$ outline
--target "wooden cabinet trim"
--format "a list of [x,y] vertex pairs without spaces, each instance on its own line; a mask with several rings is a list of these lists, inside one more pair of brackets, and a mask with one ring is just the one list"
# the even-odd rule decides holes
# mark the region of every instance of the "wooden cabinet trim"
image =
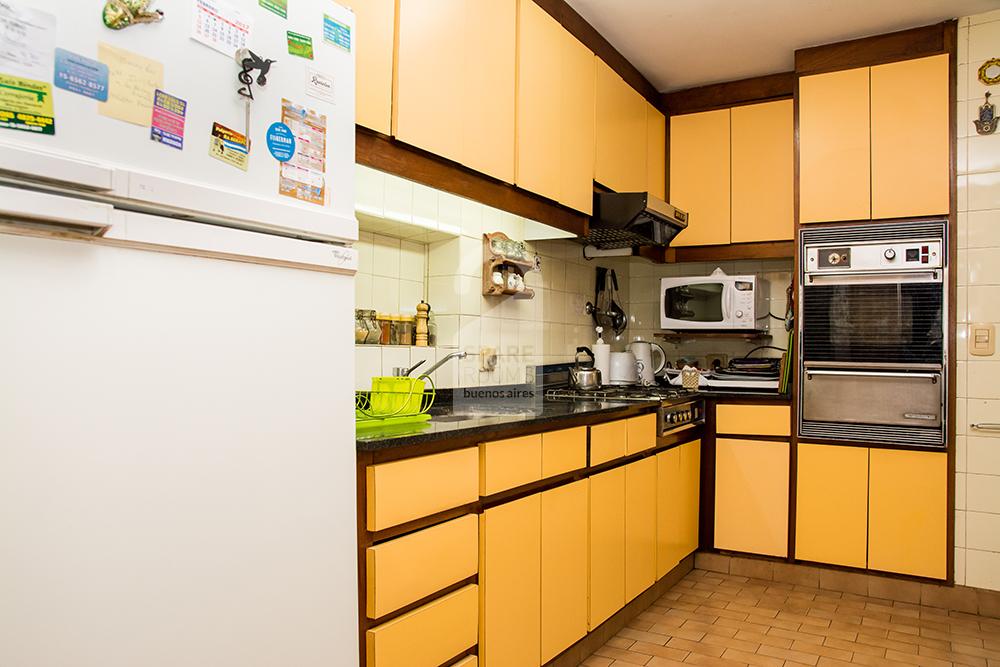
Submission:
[[950,46],[947,32],[958,24],[955,19],[940,23],[837,43],[801,49],[795,52],[795,72],[801,75],[834,71],[912,59],[949,52]]

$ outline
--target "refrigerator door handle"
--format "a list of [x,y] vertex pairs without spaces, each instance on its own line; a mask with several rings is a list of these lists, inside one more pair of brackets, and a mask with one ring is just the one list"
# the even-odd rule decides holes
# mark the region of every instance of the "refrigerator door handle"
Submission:
[[113,206],[97,202],[11,187],[0,187],[0,216],[4,223],[20,226],[68,228],[78,232],[82,231],[97,236],[103,236],[113,225]]

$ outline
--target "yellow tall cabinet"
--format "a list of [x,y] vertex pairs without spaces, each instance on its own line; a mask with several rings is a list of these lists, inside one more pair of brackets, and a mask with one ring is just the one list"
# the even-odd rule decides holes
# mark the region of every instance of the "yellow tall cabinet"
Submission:
[[356,60],[356,124],[390,135],[391,127],[393,56],[395,17],[395,0],[349,0],[344,3],[354,11],[356,18],[356,32],[359,37],[355,40]]
[[630,601],[654,583],[656,579],[657,509],[657,465],[655,457],[648,457],[625,466],[625,602]]
[[794,120],[792,99],[734,107],[731,110],[731,243],[783,240],[791,240],[794,235]]
[[588,595],[588,481],[582,480],[541,493],[541,664],[546,663],[585,635],[587,631]]
[[861,568],[867,566],[869,449],[864,447],[799,443],[797,447],[796,521],[795,542],[795,555],[797,559]]
[[589,477],[589,529],[590,534],[589,555],[589,589],[588,630],[593,630],[625,605],[625,523],[626,477],[624,467],[620,467]]
[[872,218],[877,219],[949,213],[950,206],[949,67],[949,55],[941,55],[874,66],[870,72],[871,95]]
[[594,115],[596,75],[593,53],[568,32],[533,0],[519,0],[518,24],[516,161],[515,182],[518,186],[589,214],[592,208],[595,125]]
[[799,79],[800,222],[879,219],[948,213],[950,207],[949,78],[949,55],[942,55],[803,77]]
[[596,57],[596,102],[595,106],[596,124],[596,139],[594,173],[594,180],[617,192],[642,191],[647,188],[648,178],[646,161],[648,152],[646,109],[647,101],[602,60]]
[[486,3],[475,0],[406,0],[399,4],[398,17],[396,75],[394,81],[393,134],[400,140],[507,182],[514,181],[514,145],[516,33],[517,0],[497,0]]
[[870,449],[870,462],[868,537],[868,565],[869,569],[942,579],[947,575],[947,454],[942,452]]
[[718,110],[670,117],[670,202],[690,214],[688,226],[673,242],[674,246],[725,244],[730,242],[731,190],[730,152],[730,109]]
[[479,654],[483,667],[536,667],[541,664],[541,493],[485,510],[480,519],[480,614]]

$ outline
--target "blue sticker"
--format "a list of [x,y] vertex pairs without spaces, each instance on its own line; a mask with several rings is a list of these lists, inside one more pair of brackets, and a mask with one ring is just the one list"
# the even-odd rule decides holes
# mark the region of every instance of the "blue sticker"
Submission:
[[296,145],[295,138],[290,128],[285,124],[281,122],[276,122],[271,124],[267,132],[266,141],[268,149],[272,156],[280,162],[287,162],[292,158],[295,152]]
[[56,87],[103,102],[108,100],[108,92],[109,70],[106,64],[74,53],[60,48],[55,48],[55,67],[54,82]]
[[349,26],[339,22],[327,15],[324,15],[324,41],[333,45],[340,47],[349,52],[351,51],[351,29]]

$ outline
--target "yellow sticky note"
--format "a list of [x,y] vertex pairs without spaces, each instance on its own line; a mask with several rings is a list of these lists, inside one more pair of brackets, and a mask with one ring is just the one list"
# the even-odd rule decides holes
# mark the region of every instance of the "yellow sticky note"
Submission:
[[98,59],[109,67],[108,101],[98,104],[100,115],[147,127],[150,125],[155,89],[163,89],[163,67],[162,63],[104,43],[98,43]]

